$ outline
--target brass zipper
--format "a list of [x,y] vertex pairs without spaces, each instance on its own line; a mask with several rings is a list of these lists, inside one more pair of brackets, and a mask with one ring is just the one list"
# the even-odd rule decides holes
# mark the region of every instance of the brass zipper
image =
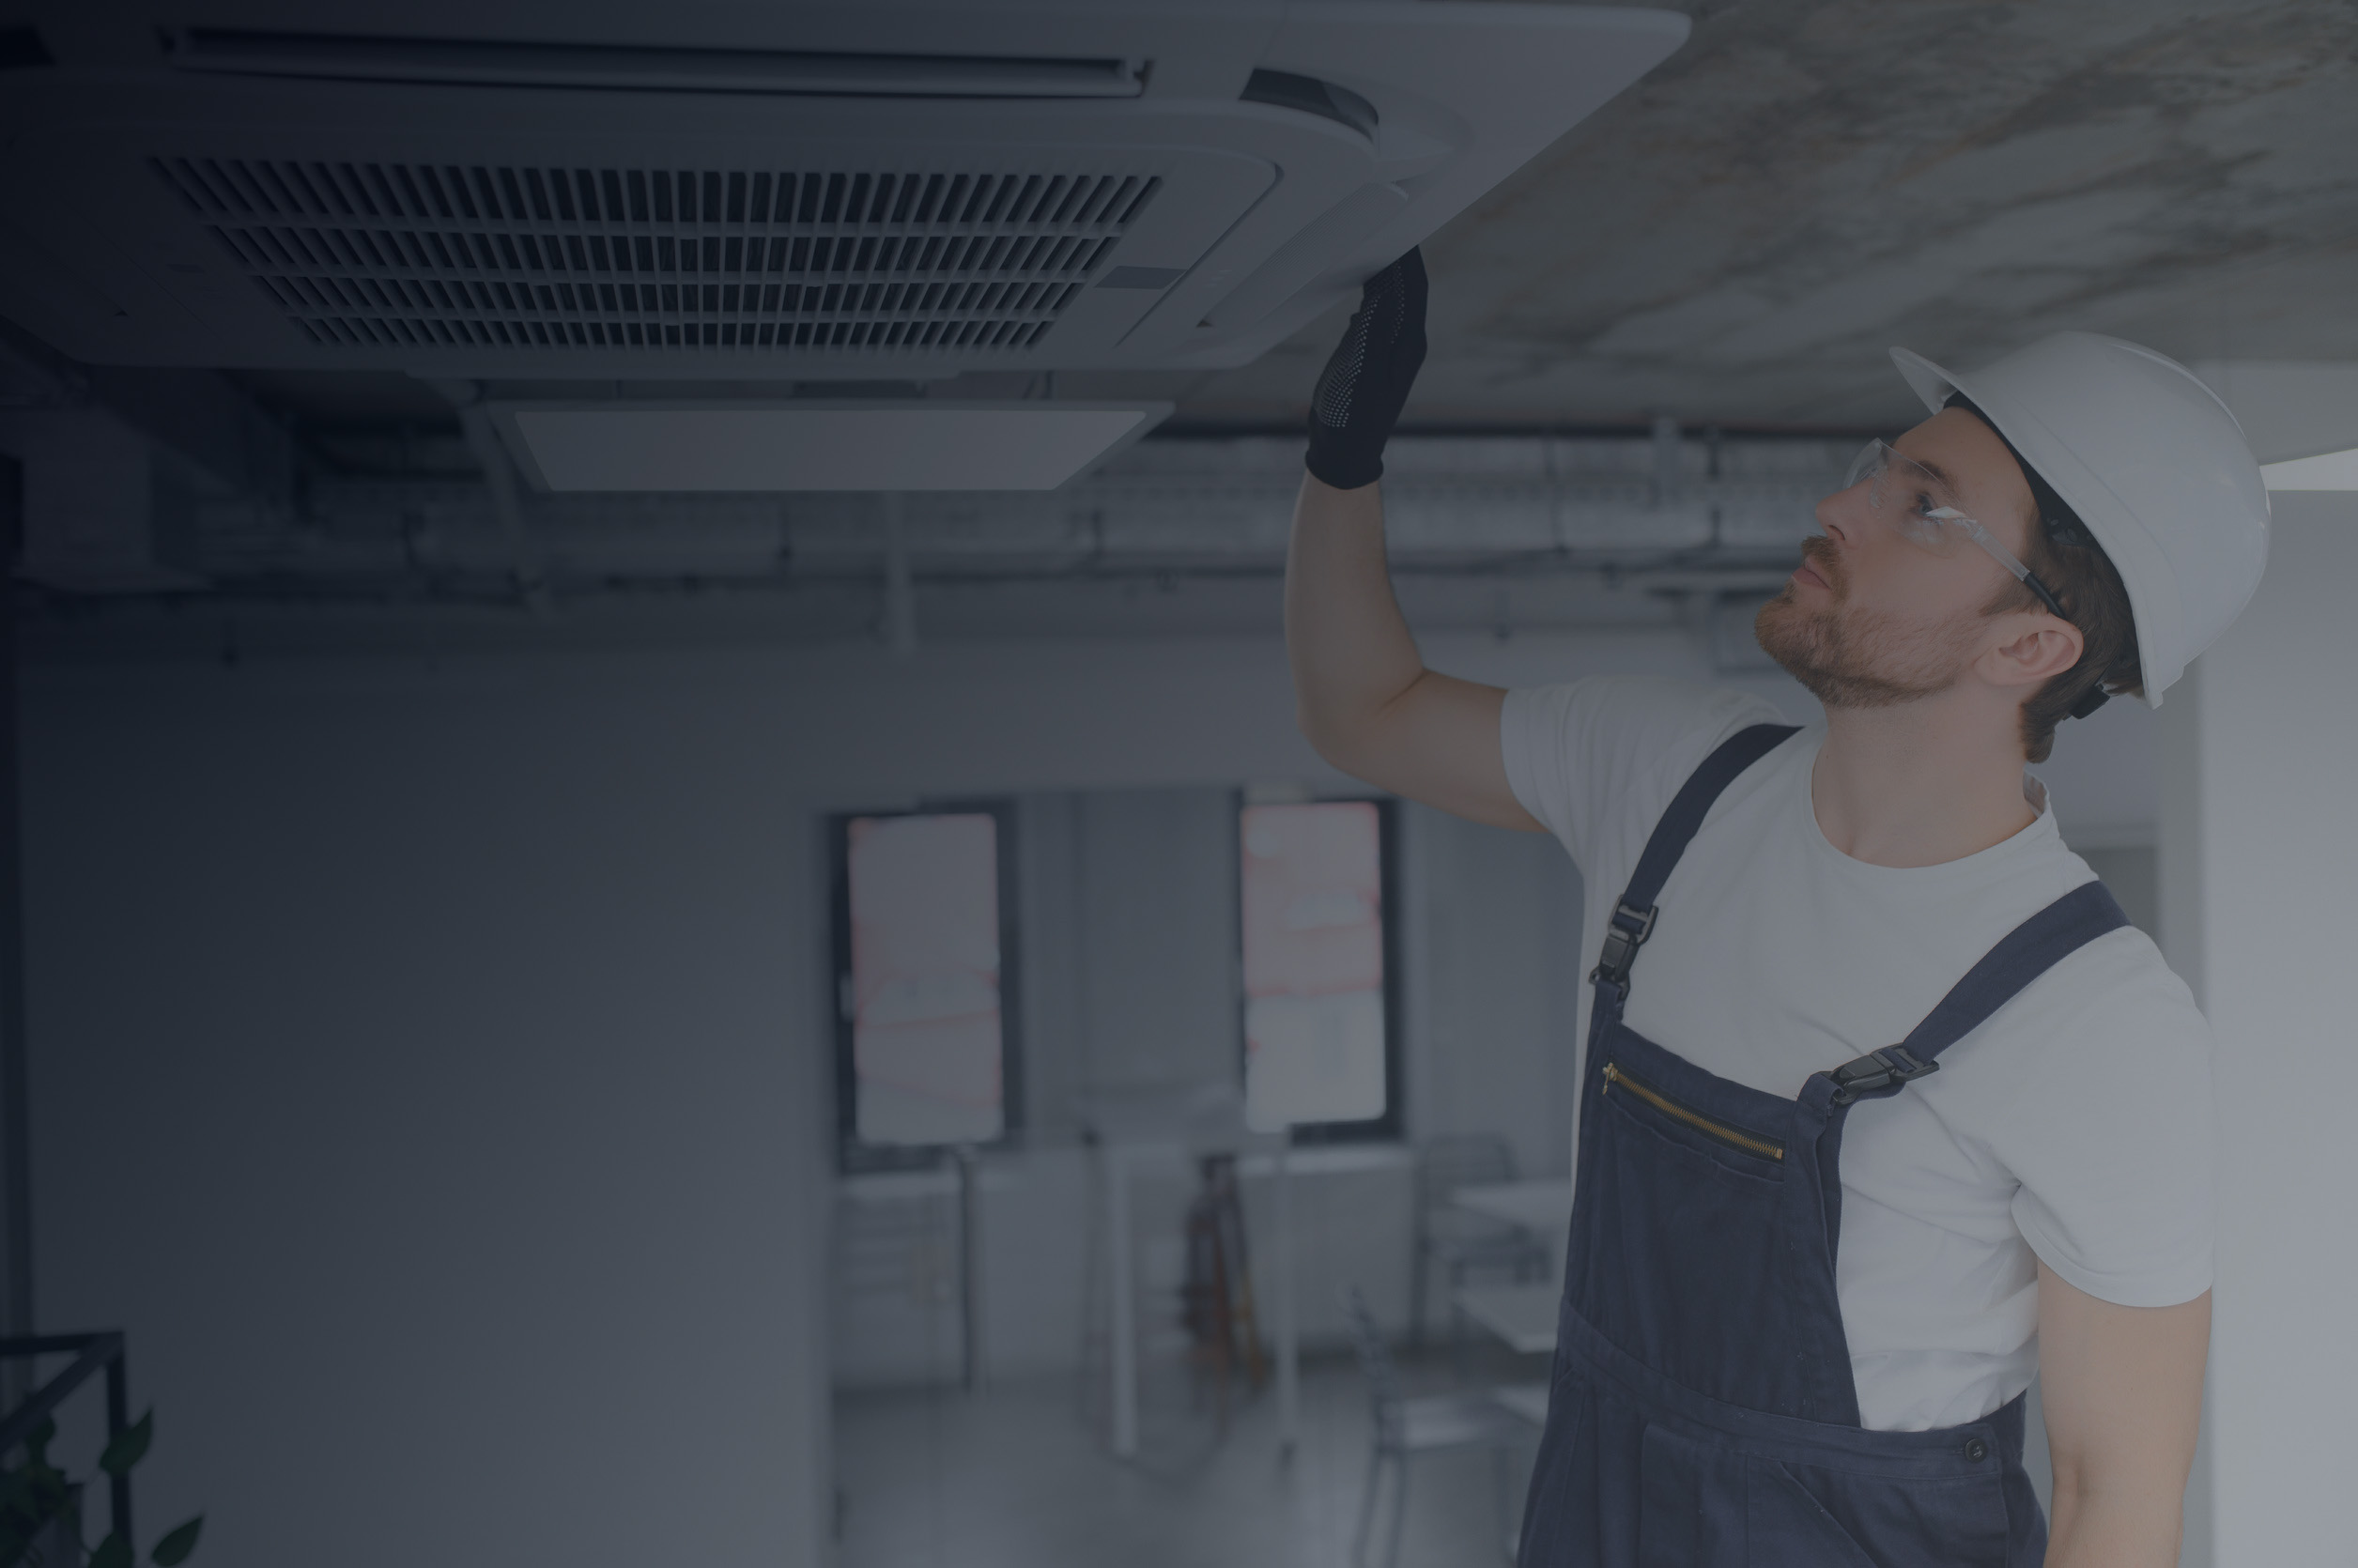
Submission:
[[1609,1091],[1615,1084],[1627,1090],[1667,1115],[1707,1134],[1750,1153],[1781,1161],[1784,1151],[1782,1145],[1754,1137],[1709,1119],[1671,1099],[1627,1074],[1614,1063],[1609,1061],[1602,1071]]

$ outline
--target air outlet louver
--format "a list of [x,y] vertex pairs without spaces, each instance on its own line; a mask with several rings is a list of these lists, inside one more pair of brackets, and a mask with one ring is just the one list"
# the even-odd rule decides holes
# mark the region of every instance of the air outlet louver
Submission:
[[1163,182],[1152,171],[1097,168],[955,170],[559,168],[171,156],[150,162],[284,315],[318,346],[357,349],[707,350],[771,355],[1020,350],[1040,342],[1151,203]]

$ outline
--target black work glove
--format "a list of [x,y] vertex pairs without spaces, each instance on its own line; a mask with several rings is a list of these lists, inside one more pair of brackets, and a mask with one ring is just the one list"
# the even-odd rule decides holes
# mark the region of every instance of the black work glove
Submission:
[[1312,398],[1306,467],[1319,481],[1340,489],[1357,488],[1375,482],[1382,473],[1381,453],[1426,354],[1426,279],[1419,251],[1413,248],[1365,282],[1361,305],[1321,376]]

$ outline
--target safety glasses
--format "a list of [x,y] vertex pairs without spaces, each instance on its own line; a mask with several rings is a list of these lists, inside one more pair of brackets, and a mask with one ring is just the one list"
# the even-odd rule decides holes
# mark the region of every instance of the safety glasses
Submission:
[[1941,478],[1880,439],[1870,441],[1853,462],[1844,488],[1868,484],[1871,512],[1878,520],[1928,552],[1947,559],[1971,546],[1978,546],[2023,583],[2057,619],[2071,620],[2050,590],[1984,528],[1955,506],[1953,493]]

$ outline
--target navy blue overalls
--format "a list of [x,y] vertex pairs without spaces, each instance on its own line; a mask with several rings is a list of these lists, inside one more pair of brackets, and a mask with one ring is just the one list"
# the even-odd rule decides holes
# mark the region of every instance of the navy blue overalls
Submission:
[[1892,1096],[2061,957],[2128,921],[2100,882],[2076,888],[2014,930],[1969,972],[1904,1041],[1810,1077],[1790,1101],[1714,1075],[1639,1035],[1623,1022],[1632,958],[1655,927],[1657,894],[1712,804],[1734,777],[1795,731],[1759,725],[1726,741],[1681,788],[1649,839],[1603,943],[1582,1080],[1576,1192],[1548,1422],[1533,1479],[1518,1559],[1522,1568],[2033,1568],[2044,1559],[2046,1527],[2023,1466],[2024,1398],[1971,1423],[1926,1432],[1862,1428],[1834,1272],[1840,1217],[1839,1149],[1846,1115],[1857,1101]]

